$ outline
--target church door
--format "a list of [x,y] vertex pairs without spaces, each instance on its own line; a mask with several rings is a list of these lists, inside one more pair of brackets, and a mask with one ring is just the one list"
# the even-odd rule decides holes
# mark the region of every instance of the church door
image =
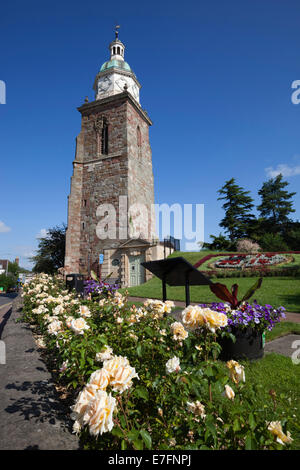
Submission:
[[130,286],[136,286],[141,284],[145,282],[145,271],[143,266],[141,266],[141,262],[143,262],[145,258],[144,259],[144,255],[141,255],[137,256],[129,256],[129,260],[130,282]]

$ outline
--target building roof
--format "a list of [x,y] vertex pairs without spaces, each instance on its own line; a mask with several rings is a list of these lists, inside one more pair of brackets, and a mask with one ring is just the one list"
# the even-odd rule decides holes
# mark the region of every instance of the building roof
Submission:
[[133,73],[129,65],[126,61],[122,60],[112,59],[110,60],[105,62],[102,66],[100,70],[100,72],[103,72],[111,68],[116,68],[127,71]]

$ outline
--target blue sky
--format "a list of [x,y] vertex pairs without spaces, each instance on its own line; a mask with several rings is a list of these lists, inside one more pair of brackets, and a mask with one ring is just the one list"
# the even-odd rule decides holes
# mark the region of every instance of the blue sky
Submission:
[[[154,170],[156,203],[205,204],[205,239],[221,231],[218,226],[223,214],[216,192],[228,178],[235,177],[240,185],[249,190],[258,204],[257,191],[270,175],[275,175],[279,164],[291,191],[298,191],[300,179],[300,143],[299,138],[300,106],[291,102],[291,83],[300,78],[300,5],[298,1],[282,0],[155,1],[149,2],[126,1],[105,2],[93,1],[29,1],[2,2],[0,16],[0,79],[6,83],[6,105],[0,105],[1,204],[0,219],[0,258],[20,256],[22,266],[29,266],[27,257],[35,250],[39,231],[67,221],[67,197],[69,193],[76,136],[80,130],[80,115],[76,108],[82,104],[86,95],[93,101],[93,81],[102,64],[109,57],[108,44],[113,39],[114,24],[121,24],[120,38],[126,45],[125,57],[142,85],[141,104],[148,112],[154,123],[150,131]],[[296,212],[293,218],[300,218],[300,192],[294,199]]]

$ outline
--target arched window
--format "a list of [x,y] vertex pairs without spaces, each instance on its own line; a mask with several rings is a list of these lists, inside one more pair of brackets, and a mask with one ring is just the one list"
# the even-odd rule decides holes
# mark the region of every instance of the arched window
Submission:
[[105,120],[103,123],[101,141],[101,153],[107,155],[108,153],[108,124]]
[[137,128],[137,143],[138,147],[141,147],[141,133],[139,125]]
[[117,47],[117,54],[120,55],[120,47]]
[[139,157],[141,156],[142,140],[141,131],[139,126],[137,126],[137,141],[138,153]]

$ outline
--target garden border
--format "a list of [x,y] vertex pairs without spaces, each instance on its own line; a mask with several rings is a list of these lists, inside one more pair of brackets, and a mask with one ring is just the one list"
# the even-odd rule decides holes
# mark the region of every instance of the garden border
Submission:
[[[196,263],[193,265],[196,269],[207,261],[213,258],[223,256],[235,256],[249,254],[251,253],[234,252],[230,253],[230,252],[226,253],[222,253],[210,254],[202,258]],[[278,251],[274,252],[261,252],[261,254],[271,255],[280,254],[300,254],[300,251],[291,251],[285,252],[281,251]],[[259,267],[260,266],[255,266],[257,267],[250,267],[246,269],[251,270],[260,270],[267,269],[263,266]]]

